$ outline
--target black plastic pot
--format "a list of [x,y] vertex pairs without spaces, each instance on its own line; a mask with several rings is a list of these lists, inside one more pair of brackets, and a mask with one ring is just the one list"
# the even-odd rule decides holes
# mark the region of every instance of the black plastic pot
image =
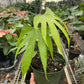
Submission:
[[80,50],[76,49],[74,52],[74,48],[70,48],[69,53],[69,59],[72,60],[76,57],[78,57],[80,54],[81,53]]
[[[36,84],[59,84],[59,82],[61,75],[63,71],[63,68],[60,70],[56,72],[51,72],[47,73],[47,75],[48,81],[45,77],[45,73],[36,69],[37,68],[33,65],[36,63],[32,64],[32,66],[31,67],[34,73],[35,79]],[[65,61],[62,55],[58,54],[57,56],[62,60],[63,60],[65,66]],[[39,70],[40,68],[42,66],[39,66]],[[53,53],[56,54],[56,52]]]
[[5,56],[4,55],[2,51],[0,51],[0,71],[5,70],[9,70],[13,68],[17,62],[17,59],[14,63],[14,59],[15,55],[12,53],[9,54]]
[[63,71],[63,69],[57,72],[51,73],[47,73],[48,81],[45,77],[45,76],[44,72],[41,72],[32,67],[34,73],[35,79],[36,84],[58,84],[62,73]]
[[84,31],[80,31],[80,35],[82,38],[83,41],[84,39]]
[[82,35],[82,40],[84,40],[84,35]]

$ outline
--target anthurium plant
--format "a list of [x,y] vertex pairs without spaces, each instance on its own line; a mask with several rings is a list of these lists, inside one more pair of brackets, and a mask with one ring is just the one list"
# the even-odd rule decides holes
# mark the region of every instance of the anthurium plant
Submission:
[[18,38],[16,33],[15,33],[10,30],[6,30],[0,29],[0,51],[2,49],[3,50],[3,54],[6,55],[7,55],[8,51],[12,48],[15,47],[17,39]]
[[60,52],[63,57],[63,53],[62,51],[60,38],[59,33],[57,27],[63,32],[68,42],[68,48],[70,43],[69,38],[67,33],[68,31],[68,29],[65,24],[64,24],[66,28],[66,31],[65,29],[62,25],[63,23],[60,18],[53,13],[49,8],[46,8],[46,10],[44,14],[39,14],[35,16],[33,21],[34,27],[33,27],[29,25],[24,25],[24,26],[21,31],[21,33],[19,37],[16,45],[18,48],[16,52],[15,58],[15,60],[18,54],[21,50],[25,50],[24,55],[22,60],[22,64],[21,68],[23,77],[24,78],[25,73],[28,71],[29,67],[31,64],[32,59],[35,55],[36,52],[34,51],[36,42],[38,42],[38,46],[41,60],[45,74],[46,79],[47,77],[46,73],[47,61],[47,50],[48,48],[51,54],[53,60],[53,49],[51,37],[51,35],[55,43],[60,51]]
[[16,45],[17,39],[20,33],[21,29],[23,26],[24,25],[27,23],[28,23],[29,19],[29,12],[27,11],[21,11],[18,9],[19,10],[13,9],[4,9],[6,10],[3,9],[1,13],[0,11],[0,51],[2,48],[4,55],[8,55],[7,54],[11,48],[15,47]]

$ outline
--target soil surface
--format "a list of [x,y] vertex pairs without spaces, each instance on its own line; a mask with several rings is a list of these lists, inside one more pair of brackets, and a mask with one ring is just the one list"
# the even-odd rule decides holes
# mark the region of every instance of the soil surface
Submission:
[[[47,63],[47,70],[48,74],[50,72],[55,72],[59,71],[63,68],[64,64],[64,60],[63,60],[59,57],[55,55],[54,56],[53,55],[54,59],[53,61],[50,55],[50,54],[48,54],[47,60],[48,58]],[[41,61],[40,56],[36,55],[32,60],[32,66],[36,69],[43,72],[43,67]]]

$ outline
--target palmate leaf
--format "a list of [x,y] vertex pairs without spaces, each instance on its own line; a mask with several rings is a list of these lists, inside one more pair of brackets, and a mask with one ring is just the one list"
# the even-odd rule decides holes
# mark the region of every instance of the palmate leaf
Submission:
[[34,51],[35,43],[36,39],[36,35],[34,31],[32,35],[31,33],[31,38],[30,36],[29,41],[25,52],[22,60],[22,67],[21,65],[22,75],[22,76],[24,80],[24,76],[28,69],[29,69],[33,55]]
[[[59,24],[63,24],[65,27],[67,31],[68,32],[69,32],[67,26],[64,24],[63,23],[61,19],[48,8],[47,9],[47,13],[46,11],[44,15],[48,17],[48,19],[52,18],[50,19],[56,20],[61,23]],[[49,17],[50,17],[51,18],[49,18]]]
[[25,35],[29,32],[33,30],[33,29],[34,28],[29,25],[24,25],[24,27],[23,27],[20,35],[17,42],[16,47],[18,45]]
[[[20,36],[19,39],[22,40],[18,43],[17,48],[18,46],[15,56],[15,60],[17,56],[17,55],[23,51],[25,50],[25,52],[23,56],[21,69],[22,71],[22,78],[24,78],[24,76],[27,71],[28,70],[31,63],[31,61],[34,56],[32,56],[36,54],[36,52],[34,52],[35,43],[36,39],[36,32],[33,28],[33,30],[29,32],[28,30],[28,32],[24,32],[26,34],[23,40],[23,36],[22,39]],[[28,27],[30,26],[25,26]],[[23,29],[22,33],[23,31],[24,31]]]
[[[22,41],[21,41],[19,45],[18,46],[17,44],[18,48],[15,55],[15,60],[17,56],[17,55],[21,49],[21,48],[25,47],[25,44],[29,43],[29,40],[28,40],[34,32],[34,30],[33,30],[30,32],[25,33],[28,34],[24,37],[26,38],[21,38]],[[22,33],[21,32],[21,34],[22,34]],[[20,38],[20,37],[19,36],[19,38]],[[23,41],[23,39],[24,39],[24,40]]]
[[21,69],[22,71],[22,76],[23,78],[25,74],[29,68],[30,64],[31,64],[31,60],[33,56],[33,54],[34,56],[36,52],[34,52],[34,48],[36,39],[36,33],[34,29],[34,28],[29,25],[26,25],[22,28],[21,33],[18,39],[16,47],[17,46],[18,47],[15,55],[15,59],[16,59],[17,55],[20,53],[25,50],[24,56],[23,56]]
[[[59,17],[58,17],[49,8],[46,8],[46,11],[45,14],[43,14],[42,15],[40,14],[34,17],[34,22],[33,22],[34,23],[34,27],[35,29],[38,29],[38,25],[40,23],[43,25],[44,24],[44,27],[43,26],[41,26],[41,33],[42,33],[42,36],[47,46],[50,47],[47,45],[47,42],[46,42],[46,34],[43,34],[44,33],[43,31],[47,31],[45,27],[47,27],[47,26],[45,26],[45,24],[44,23],[46,23],[46,25],[47,25],[48,22],[48,23],[52,36],[57,46],[63,56],[63,53],[61,47],[60,37],[59,37],[59,34],[55,26],[55,24],[58,26],[58,28],[60,28],[64,34],[68,42],[68,47],[70,43],[69,38],[67,32],[64,30],[64,28],[61,26],[61,24],[64,23],[59,19]],[[68,32],[68,28],[66,28]]]

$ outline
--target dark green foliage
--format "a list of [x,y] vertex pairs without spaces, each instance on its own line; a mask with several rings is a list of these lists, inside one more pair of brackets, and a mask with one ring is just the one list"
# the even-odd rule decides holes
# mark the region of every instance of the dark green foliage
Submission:
[[45,6],[50,8],[50,9],[54,11],[54,9],[55,11],[57,7],[57,3],[52,1],[53,2],[47,2],[45,5]]
[[54,10],[53,11],[59,8],[63,9],[64,8],[74,6],[80,3],[82,1],[80,0],[65,0],[67,1],[64,0],[62,1],[57,2],[59,3],[53,2],[47,2],[46,5],[48,7],[52,9],[50,10]]
[[0,6],[0,13],[3,9],[2,6],[1,8]]
[[69,6],[74,6],[80,3],[82,1],[80,0],[68,0],[63,2],[65,3],[65,4]]
[[8,6],[7,8],[11,8],[20,9],[21,11],[25,10],[26,11],[30,11],[29,16],[29,20],[30,18],[29,23],[30,24],[33,26],[33,17],[40,12],[41,6],[41,4],[42,0],[36,0],[31,3],[32,4],[26,3],[17,3],[11,6],[12,7]]
[[27,3],[17,3],[14,5],[13,6],[20,9],[21,10],[26,10],[31,11],[31,12],[36,14],[39,13],[41,6],[41,4],[42,0],[37,0],[33,1],[31,4]]

